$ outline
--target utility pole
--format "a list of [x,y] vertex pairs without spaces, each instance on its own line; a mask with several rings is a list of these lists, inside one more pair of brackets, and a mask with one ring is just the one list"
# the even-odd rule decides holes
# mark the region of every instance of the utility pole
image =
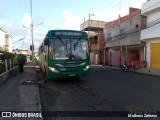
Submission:
[[31,22],[31,35],[32,45],[31,49],[32,47],[32,61],[34,61],[34,49],[33,36],[33,24],[32,11],[32,0],[30,0],[30,8]]
[[[94,14],[90,14],[89,12],[89,16],[88,25],[88,38],[90,43],[91,43],[90,38],[90,25],[91,27],[90,20],[90,16],[94,16]],[[92,53],[91,57],[93,55]],[[93,63],[92,59],[91,60]]]
[[88,34],[89,32],[89,38],[90,36],[90,25],[91,27],[90,20],[90,16],[94,16],[94,14],[90,14],[89,12],[89,18],[88,25],[89,29]]
[[85,16],[84,18],[83,29],[84,32],[84,28],[85,20]]

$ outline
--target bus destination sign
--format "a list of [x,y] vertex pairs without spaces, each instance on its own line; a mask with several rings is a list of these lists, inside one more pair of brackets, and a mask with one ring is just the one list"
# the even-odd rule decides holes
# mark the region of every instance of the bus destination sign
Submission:
[[51,33],[53,34],[51,35],[61,35],[64,36],[62,35],[67,36],[82,36],[83,35],[82,32],[78,32],[64,31],[56,31]]

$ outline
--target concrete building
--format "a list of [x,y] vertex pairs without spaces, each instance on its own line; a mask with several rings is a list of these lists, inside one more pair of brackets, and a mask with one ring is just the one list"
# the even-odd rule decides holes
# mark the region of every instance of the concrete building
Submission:
[[29,50],[15,49],[13,49],[13,53],[17,54],[21,54],[26,55],[27,61],[28,62],[30,62],[31,58],[32,53],[31,55],[32,52]]
[[4,51],[5,47],[5,35],[7,32],[5,29],[1,27],[0,30],[0,49],[3,49]]
[[7,52],[12,52],[12,46],[13,36],[12,36],[8,34],[7,33],[7,32],[4,28],[0,28],[0,49],[5,50],[9,51]]
[[8,34],[5,34],[5,48],[8,52],[12,52],[12,42],[14,38],[12,38],[14,37]]
[[91,62],[91,64],[105,64],[103,63],[104,61],[104,35],[103,30],[104,32],[104,26],[106,22],[97,20],[90,20],[89,18],[89,20],[81,24],[80,29],[86,31],[88,31],[88,35],[90,43],[91,52],[90,56]]
[[119,66],[123,63],[126,62],[131,63],[131,62],[138,67],[141,67],[142,63],[144,63],[145,59],[145,42],[141,41],[140,38],[141,29],[145,27],[146,19],[146,17],[141,15],[141,10],[136,8],[131,8],[130,6],[129,10],[129,14],[125,16],[121,17],[119,15],[119,19],[109,22],[106,23],[104,32],[105,34],[105,58],[104,60],[106,65],[115,66]]
[[141,14],[146,16],[147,18],[147,24],[145,28],[141,32],[141,40],[145,42],[146,42],[146,56],[147,66],[153,68],[160,69],[160,0],[149,0],[142,5],[142,9]]
[[31,51],[29,50],[16,49],[12,49],[14,50],[12,52],[16,54],[22,54],[27,55],[31,55]]
[[90,35],[89,41],[90,39],[90,43],[91,47],[90,45],[91,51],[91,58],[90,56],[92,64],[99,64],[103,65],[104,63],[103,64],[104,60],[104,33],[95,33],[92,35]]

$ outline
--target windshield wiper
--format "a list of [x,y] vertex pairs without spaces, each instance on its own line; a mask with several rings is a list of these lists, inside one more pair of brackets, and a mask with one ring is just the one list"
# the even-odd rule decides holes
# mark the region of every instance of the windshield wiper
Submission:
[[82,38],[81,36],[74,45],[74,50]]
[[57,36],[58,40],[62,43],[62,45],[66,47],[66,45],[59,36],[58,38]]

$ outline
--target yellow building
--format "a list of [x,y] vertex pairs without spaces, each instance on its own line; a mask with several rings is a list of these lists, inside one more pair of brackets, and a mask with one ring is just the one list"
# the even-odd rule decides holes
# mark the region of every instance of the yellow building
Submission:
[[159,0],[149,0],[142,5],[142,10],[141,14],[147,16],[147,24],[145,29],[141,31],[141,41],[142,39],[145,43],[146,41],[146,58],[148,67],[155,69],[160,69],[160,16],[160,7]]

